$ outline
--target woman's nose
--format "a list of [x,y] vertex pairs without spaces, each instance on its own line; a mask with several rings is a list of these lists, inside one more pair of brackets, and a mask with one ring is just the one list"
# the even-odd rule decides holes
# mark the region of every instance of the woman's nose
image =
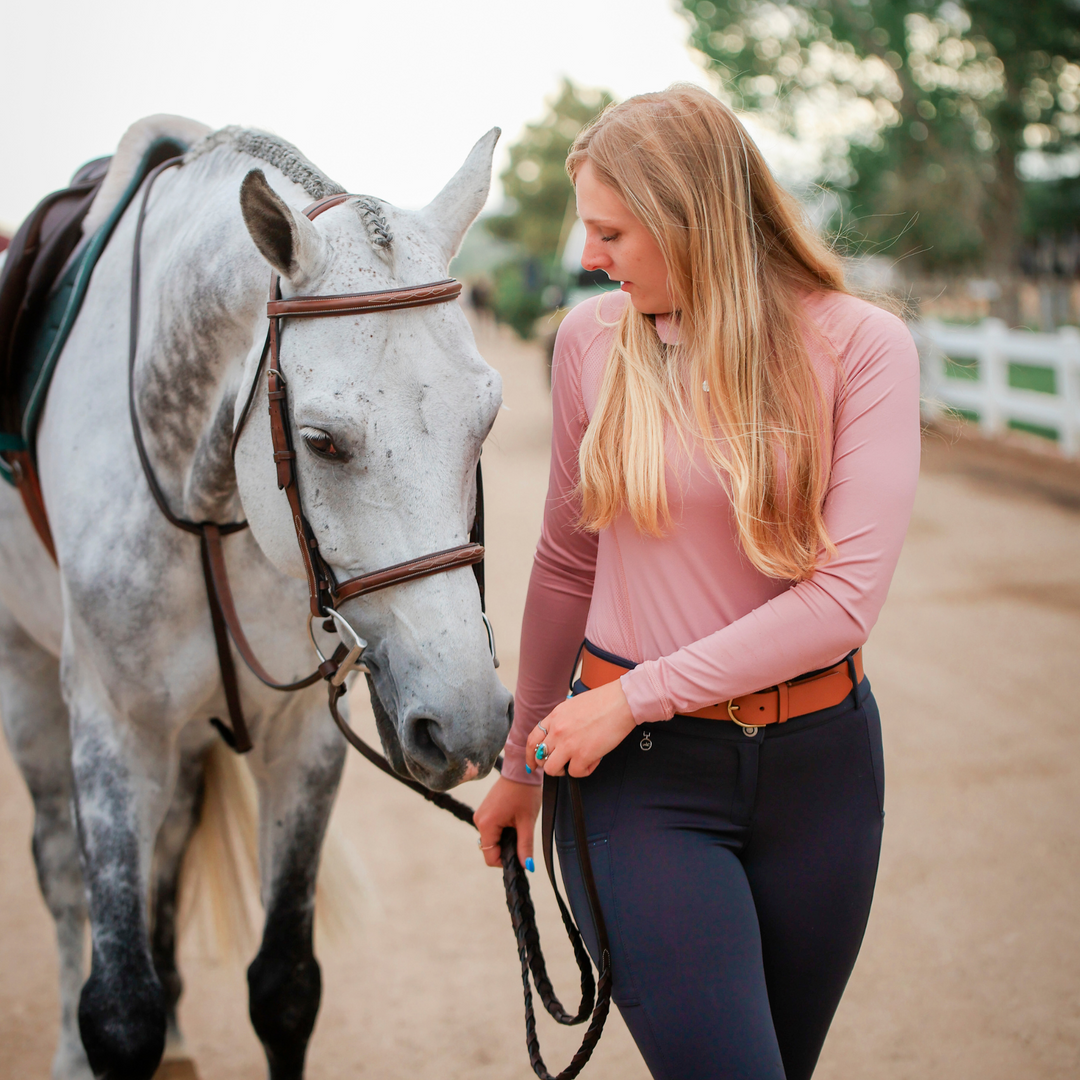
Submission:
[[594,271],[610,265],[610,261],[599,244],[587,242],[583,251],[581,259],[581,266],[587,271]]

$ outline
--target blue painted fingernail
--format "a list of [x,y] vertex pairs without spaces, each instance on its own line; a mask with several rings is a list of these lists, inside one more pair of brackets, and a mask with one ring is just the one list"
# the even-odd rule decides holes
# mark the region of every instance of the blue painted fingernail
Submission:
[[527,773],[531,775],[532,771],[531,767],[526,764],[525,768]]
[[531,873],[535,871],[535,865],[534,861],[532,857],[528,857],[525,862],[525,867],[527,871]]

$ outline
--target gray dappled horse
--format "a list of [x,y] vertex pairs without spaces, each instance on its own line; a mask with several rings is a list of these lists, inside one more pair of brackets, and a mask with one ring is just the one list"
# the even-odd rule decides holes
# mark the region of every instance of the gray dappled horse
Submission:
[[[154,503],[137,457],[127,405],[128,311],[137,198],[108,243],[57,368],[38,434],[40,477],[59,562],[53,565],[12,488],[0,483],[0,705],[9,744],[34,797],[34,859],[59,940],[62,1026],[53,1068],[56,1080],[151,1077],[176,1026],[175,902],[180,861],[198,818],[204,755],[216,736],[207,719],[227,715],[196,537],[172,527]],[[277,487],[263,379],[233,457],[229,441],[263,349],[270,268],[281,274],[283,295],[369,292],[441,279],[487,195],[496,130],[479,140],[462,168],[427,208],[411,213],[370,198],[350,199],[309,222],[301,208],[340,189],[285,141],[236,128],[215,132],[178,118],[149,118],[127,132],[88,223],[102,220],[151,140],[176,129],[194,144],[181,166],[162,173],[151,191],[142,239],[141,304],[134,388],[150,459],[173,512],[192,521],[250,521],[251,529],[224,540],[240,620],[262,662],[282,681],[302,677],[315,665],[306,629],[307,590],[288,503]],[[501,402],[500,377],[481,358],[457,303],[287,323],[281,341],[301,494],[324,559],[345,578],[466,542],[473,517],[477,455]],[[250,1014],[275,1080],[300,1076],[319,1001],[321,976],[312,949],[313,896],[320,846],[343,765],[346,745],[328,717],[323,685],[287,695],[268,690],[241,666],[238,675],[255,749],[246,757],[258,788],[261,891],[266,917],[261,946],[249,970]],[[395,766],[438,791],[489,771],[508,731],[511,699],[494,674],[473,571],[466,567],[347,601],[341,611],[364,639],[384,747]],[[82,928],[89,914],[93,963],[84,984]]]

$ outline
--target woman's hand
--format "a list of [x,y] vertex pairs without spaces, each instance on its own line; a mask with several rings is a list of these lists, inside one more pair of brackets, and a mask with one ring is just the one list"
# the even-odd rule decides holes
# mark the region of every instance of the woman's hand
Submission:
[[[620,684],[617,680],[603,686],[576,695],[557,706],[530,734],[526,746],[526,760],[534,769],[539,767],[551,775],[561,775],[567,770],[572,777],[583,777],[591,774],[604,756],[620,744],[635,727],[635,721]],[[546,753],[542,762],[536,762],[535,751],[540,742],[545,744]]]
[[518,858],[522,865],[531,868],[535,822],[541,806],[542,788],[538,785],[523,784],[500,777],[474,813],[473,820],[479,830],[481,847],[485,862],[490,866],[501,866],[500,843],[503,828],[512,827],[517,831]]
[[[622,742],[636,725],[619,681],[601,687],[582,693],[560,704],[530,734],[526,749],[526,761],[554,775],[561,775],[567,768],[571,776],[579,777],[591,774],[604,756]],[[499,847],[503,828],[512,827],[517,830],[519,859],[523,866],[532,858],[535,823],[541,806],[542,790],[540,786],[523,784],[500,777],[475,812],[473,819],[480,833],[480,842],[485,862],[493,867],[502,865]],[[539,764],[535,757],[536,745],[545,742],[549,752]]]

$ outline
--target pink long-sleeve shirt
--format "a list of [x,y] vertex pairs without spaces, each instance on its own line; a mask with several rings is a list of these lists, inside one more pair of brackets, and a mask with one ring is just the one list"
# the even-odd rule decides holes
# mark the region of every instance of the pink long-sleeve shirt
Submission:
[[[552,370],[553,428],[549,490],[524,613],[514,725],[507,741],[503,776],[521,782],[540,782],[525,773],[524,749],[529,732],[566,696],[569,674],[583,636],[604,650],[638,663],[620,682],[637,723],[658,722],[834,664],[866,640],[885,599],[911,513],[920,457],[919,366],[913,339],[900,319],[851,295],[823,291],[807,296],[804,315],[820,332],[806,334],[807,348],[835,415],[833,455],[823,517],[838,554],[797,585],[761,574],[741,550],[730,497],[699,446],[691,442],[688,454],[673,431],[666,442],[666,482],[673,523],[662,539],[640,534],[627,511],[596,535],[577,526],[579,506],[575,499],[580,441],[595,407],[616,320],[628,298],[620,292],[578,304],[559,327]],[[657,317],[657,330],[665,341],[678,332],[669,319]]]

